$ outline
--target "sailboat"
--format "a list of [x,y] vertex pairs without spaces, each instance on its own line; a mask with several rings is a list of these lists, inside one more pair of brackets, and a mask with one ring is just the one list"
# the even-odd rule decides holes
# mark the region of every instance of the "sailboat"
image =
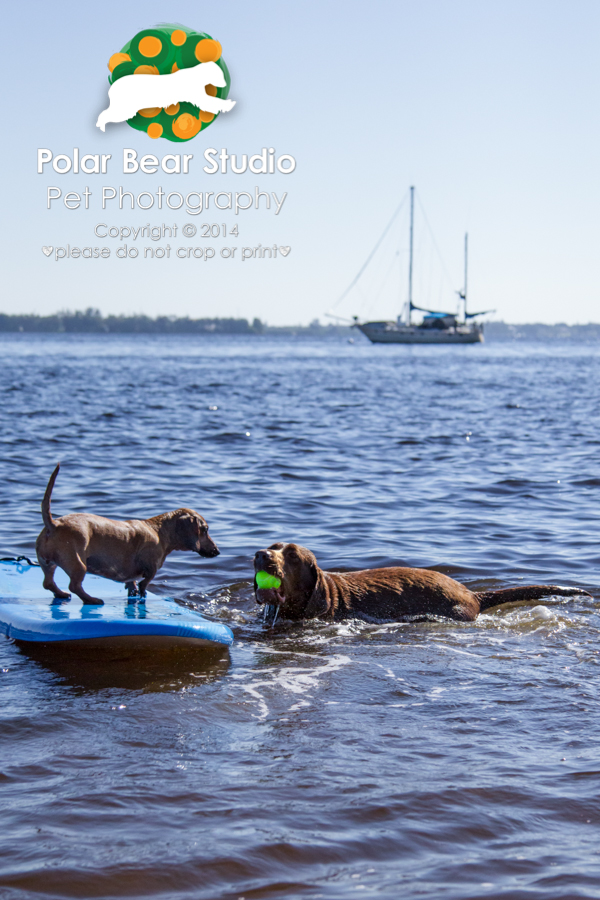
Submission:
[[[361,323],[356,315],[353,326],[360,330],[372,343],[433,344],[467,344],[484,342],[483,325],[472,321],[477,317],[493,311],[473,313],[467,312],[468,235],[465,235],[465,254],[464,287],[462,291],[457,292],[462,303],[462,315],[429,310],[415,305],[412,300],[413,264],[414,200],[414,187],[410,186],[410,240],[408,286],[408,297],[405,316],[399,315],[397,321],[374,321]],[[412,318],[413,310],[425,313],[421,323],[413,325]]]

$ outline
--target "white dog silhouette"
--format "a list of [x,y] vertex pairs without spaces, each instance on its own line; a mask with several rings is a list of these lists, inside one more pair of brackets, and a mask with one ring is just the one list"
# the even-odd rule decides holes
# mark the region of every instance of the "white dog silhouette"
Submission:
[[205,88],[210,84],[218,88],[225,87],[226,81],[222,69],[214,62],[207,62],[169,74],[159,75],[136,74],[121,77],[109,89],[109,107],[100,113],[96,124],[104,133],[107,122],[123,122],[132,117],[141,109],[158,107],[163,108],[182,102],[188,102],[209,113],[227,112],[233,108],[235,101],[220,99],[207,94]]

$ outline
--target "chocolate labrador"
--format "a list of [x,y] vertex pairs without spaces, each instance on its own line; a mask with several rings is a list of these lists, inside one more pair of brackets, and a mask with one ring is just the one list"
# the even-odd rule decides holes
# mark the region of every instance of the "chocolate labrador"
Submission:
[[86,604],[103,604],[102,600],[89,596],[81,584],[87,572],[126,584],[130,596],[144,596],[147,587],[170,553],[176,550],[197,552],[200,556],[212,558],[219,555],[219,550],[208,534],[208,524],[195,510],[184,508],[161,514],[145,520],[116,521],[92,514],[74,513],[54,519],[51,514],[50,505],[51,493],[61,466],[57,465],[49,480],[42,503],[42,517],[45,526],[36,542],[37,557],[44,574],[43,587],[59,598],[67,598],[71,595],[55,585],[54,576],[57,565],[70,576],[69,589]]
[[265,550],[258,551],[255,556],[255,572],[264,571],[282,581],[279,588],[260,589],[254,581],[256,599],[259,604],[274,605],[283,617],[294,620],[317,617],[340,619],[352,617],[371,619],[400,620],[413,617],[438,616],[463,621],[474,621],[481,611],[504,603],[537,599],[551,595],[590,595],[581,589],[548,585],[531,585],[492,591],[474,592],[447,576],[427,569],[392,567],[364,570],[343,574],[321,571],[312,552],[294,543],[275,543]]

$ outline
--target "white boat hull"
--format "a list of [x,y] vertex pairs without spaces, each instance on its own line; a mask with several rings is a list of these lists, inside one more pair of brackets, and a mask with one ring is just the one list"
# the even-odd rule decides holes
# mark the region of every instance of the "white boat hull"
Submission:
[[396,324],[392,322],[374,322],[355,325],[372,343],[401,344],[467,344],[480,343],[484,341],[482,328],[478,326],[470,326],[446,329],[422,328]]

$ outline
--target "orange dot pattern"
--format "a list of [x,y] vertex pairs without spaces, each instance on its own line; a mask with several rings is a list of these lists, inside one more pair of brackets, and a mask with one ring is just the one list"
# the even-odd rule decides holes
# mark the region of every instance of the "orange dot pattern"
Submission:
[[218,41],[210,39],[205,39],[198,42],[195,49],[195,55],[199,62],[203,63],[208,62],[215,62],[221,57],[222,51],[221,45]]
[[[213,84],[204,88],[209,96],[227,97],[230,83],[227,67],[222,59],[222,48],[220,43],[208,34],[185,28],[164,25],[138,32],[119,52],[112,55],[108,62],[110,84],[114,84],[118,79],[135,74],[167,75],[206,62],[217,62],[225,76],[226,87],[217,89]],[[147,133],[152,139],[165,138],[171,141],[188,141],[209,125],[218,115],[200,109],[187,98],[182,99],[164,108],[150,107],[139,110],[128,122],[131,127]]]
[[178,137],[184,139],[189,139],[195,136],[200,131],[202,123],[197,119],[188,113],[184,113],[174,120],[172,127],[173,133]]
[[128,53],[119,52],[112,55],[109,60],[108,65],[109,71],[112,73],[116,66],[124,62],[132,60]]
[[145,57],[152,58],[158,55],[162,49],[162,44],[159,38],[152,36],[145,36],[139,43],[139,52]]

